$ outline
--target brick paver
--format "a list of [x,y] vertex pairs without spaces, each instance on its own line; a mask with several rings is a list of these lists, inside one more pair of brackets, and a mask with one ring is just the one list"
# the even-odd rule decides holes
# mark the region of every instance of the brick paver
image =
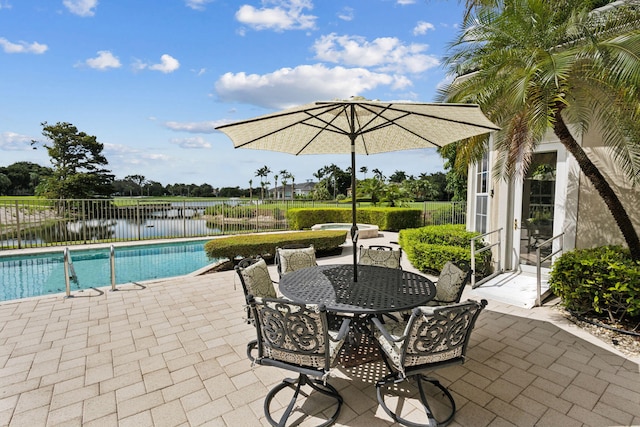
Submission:
[[[0,303],[0,426],[96,425],[105,426],[183,426],[187,425],[240,426],[267,425],[261,406],[267,390],[291,373],[268,367],[252,367],[245,353],[245,345],[256,333],[243,319],[243,293],[233,271],[147,283],[146,289],[124,284],[119,291],[96,296],[91,291],[69,299],[56,295]],[[491,301],[477,322],[469,349],[467,363],[434,373],[453,391],[459,409],[452,426],[577,426],[630,425],[640,422],[640,359],[625,357],[568,322],[549,306],[527,310]],[[383,364],[375,363],[349,369],[340,368],[330,380],[346,399],[337,426],[389,426],[390,418],[378,407],[373,382],[387,372]],[[339,257],[318,260],[322,263],[351,262],[350,247]],[[419,408],[413,395],[403,401],[406,408]],[[397,235],[385,232],[383,241],[397,240]]]

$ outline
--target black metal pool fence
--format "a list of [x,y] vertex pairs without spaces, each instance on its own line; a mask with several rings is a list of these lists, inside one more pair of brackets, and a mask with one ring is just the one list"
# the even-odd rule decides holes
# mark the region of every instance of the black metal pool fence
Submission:
[[[0,250],[96,243],[225,235],[252,232],[289,230],[285,213],[291,208],[328,207],[347,207],[342,203],[331,201],[296,200],[202,199],[197,198],[174,201],[135,199],[95,200],[7,199],[0,200]],[[423,211],[423,225],[440,224],[464,224],[466,220],[466,202],[413,202],[410,207],[420,207]]]

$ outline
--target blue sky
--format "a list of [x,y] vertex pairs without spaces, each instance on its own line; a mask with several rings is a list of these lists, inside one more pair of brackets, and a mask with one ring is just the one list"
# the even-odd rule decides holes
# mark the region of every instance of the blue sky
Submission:
[[[455,0],[155,0],[0,0],[0,167],[24,160],[50,166],[45,149],[31,149],[30,140],[42,140],[42,123],[70,122],[105,145],[104,153],[116,178],[137,174],[162,183],[211,183],[214,187],[235,186],[248,187],[250,178],[258,182],[255,171],[266,164],[275,174],[284,169],[293,174],[296,182],[309,181],[320,167],[333,163],[344,169],[350,165],[348,155],[297,156],[263,151],[234,149],[228,137],[214,130],[215,126],[308,102],[362,96],[369,99],[431,102],[446,77],[441,61],[462,17],[462,8]],[[380,169],[387,177],[398,169],[414,175],[442,171],[442,159],[433,149],[358,156],[356,168]]]

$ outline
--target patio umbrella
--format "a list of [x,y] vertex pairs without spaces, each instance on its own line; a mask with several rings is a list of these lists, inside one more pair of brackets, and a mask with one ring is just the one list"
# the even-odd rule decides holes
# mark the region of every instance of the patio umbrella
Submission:
[[253,118],[219,126],[216,129],[226,134],[234,142],[234,147],[290,153],[295,155],[312,154],[351,154],[352,227],[351,234],[354,247],[353,261],[354,267],[354,281],[357,281],[357,261],[356,246],[358,235],[356,220],[356,154],[373,154],[401,150],[440,147],[453,142],[500,129],[487,119],[477,105],[467,104],[419,103],[386,102],[352,99],[343,101],[316,102]]

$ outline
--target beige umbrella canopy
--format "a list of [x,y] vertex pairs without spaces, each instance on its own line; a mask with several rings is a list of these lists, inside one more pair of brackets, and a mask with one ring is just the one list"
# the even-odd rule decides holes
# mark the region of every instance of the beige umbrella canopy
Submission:
[[470,104],[413,103],[353,100],[316,102],[257,117],[220,126],[216,128],[231,138],[235,147],[289,153],[296,155],[309,154],[330,154],[351,153],[352,219],[352,239],[354,246],[354,281],[357,281],[355,246],[357,242],[356,205],[355,154],[373,154],[393,151],[440,147],[456,141],[500,129],[486,118],[478,106]]

